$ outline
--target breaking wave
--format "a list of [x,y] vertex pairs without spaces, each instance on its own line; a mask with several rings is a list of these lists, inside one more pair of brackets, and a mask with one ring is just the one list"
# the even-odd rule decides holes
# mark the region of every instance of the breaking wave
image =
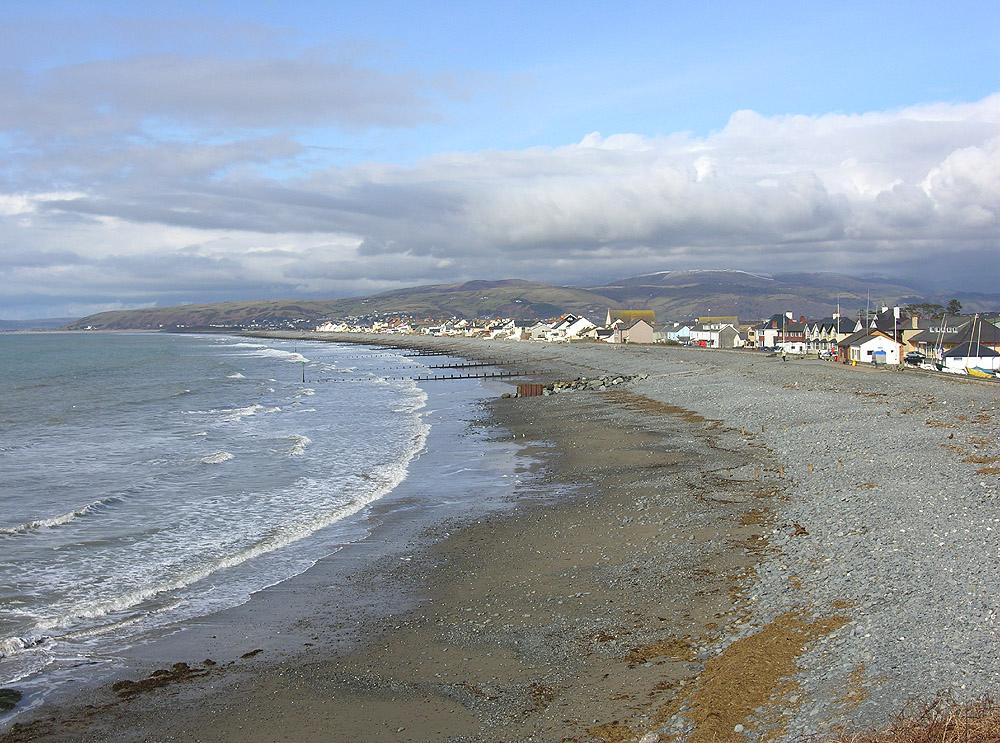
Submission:
[[228,422],[236,422],[245,417],[255,416],[259,413],[272,413],[281,412],[281,408],[277,406],[270,406],[270,407],[255,403],[255,404],[238,408],[224,409],[196,410],[184,411],[187,415],[216,415],[220,416],[220,420]]
[[227,376],[228,379],[244,379],[246,378],[243,374],[239,372],[235,372],[235,373],[228,375]]
[[0,527],[0,535],[9,535],[24,534],[43,529],[54,528],[71,522],[98,510],[105,506],[122,500],[121,496],[111,496],[94,501],[79,509],[52,517],[30,521],[11,527]]
[[289,451],[289,456],[300,456],[304,453],[307,446],[313,442],[309,437],[302,435],[293,435],[288,438],[293,443]]
[[0,658],[4,658],[25,650],[36,648],[49,642],[52,637],[45,635],[35,637],[11,637],[0,640]]
[[292,362],[308,362],[309,360],[299,353],[270,348],[259,348],[258,350],[251,352],[252,356],[276,358],[286,360]]
[[200,461],[205,464],[219,464],[234,459],[234,455],[232,453],[225,451],[219,451],[201,458]]
[[[430,428],[426,423],[420,422],[406,454],[377,476],[364,478],[373,482],[375,487],[326,512],[301,521],[280,527],[255,543],[228,556],[221,557],[182,573],[177,578],[149,587],[132,591],[120,596],[70,607],[64,615],[39,621],[35,629],[42,630],[67,627],[79,620],[95,619],[130,609],[161,594],[182,589],[219,571],[237,566],[249,560],[295,543],[319,530],[351,516],[390,492],[406,479],[410,463],[424,448]],[[326,491],[332,485],[323,479],[303,478],[295,484],[299,491]]]

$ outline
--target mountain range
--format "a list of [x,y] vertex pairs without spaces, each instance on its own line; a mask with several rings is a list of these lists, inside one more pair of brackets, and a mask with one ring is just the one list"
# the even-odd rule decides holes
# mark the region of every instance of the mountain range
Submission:
[[546,318],[569,312],[586,315],[598,322],[608,308],[632,307],[654,309],[660,321],[708,315],[736,315],[748,321],[787,311],[811,317],[827,316],[839,306],[844,315],[856,316],[866,305],[944,302],[957,297],[967,311],[991,311],[1000,308],[1000,294],[952,294],[944,296],[887,278],[861,278],[829,273],[788,273],[768,275],[732,270],[699,270],[691,271],[664,271],[620,279],[603,285],[584,287],[558,286],[516,279],[417,286],[368,296],[330,300],[250,301],[102,312],[68,324],[69,329],[158,329],[262,326],[309,327],[328,319],[362,318],[396,313],[430,321],[447,318],[510,317],[519,319]]

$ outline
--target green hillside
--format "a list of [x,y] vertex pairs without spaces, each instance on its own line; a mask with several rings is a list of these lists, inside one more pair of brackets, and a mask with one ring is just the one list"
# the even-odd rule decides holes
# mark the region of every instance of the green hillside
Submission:
[[[568,312],[586,315],[599,323],[610,306],[655,309],[659,321],[690,318],[700,315],[737,315],[747,321],[786,311],[813,317],[828,316],[839,305],[843,314],[854,317],[870,301],[872,305],[926,301],[946,303],[949,298],[925,294],[912,286],[886,279],[861,279],[840,274],[812,273],[761,275],[742,271],[706,270],[661,272],[625,278],[603,285],[586,288],[562,287],[520,280],[480,281],[412,287],[369,296],[321,301],[248,301],[107,312],[89,316],[70,324],[71,329],[149,329],[261,327],[310,328],[327,319],[367,318],[395,313],[408,315],[422,321],[435,321],[454,317],[472,319],[477,317],[550,318]],[[966,311],[988,311],[1000,308],[1000,295],[957,294]]]

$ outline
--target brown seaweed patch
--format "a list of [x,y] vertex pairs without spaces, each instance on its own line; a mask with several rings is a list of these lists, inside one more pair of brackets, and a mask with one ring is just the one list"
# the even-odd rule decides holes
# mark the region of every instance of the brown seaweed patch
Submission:
[[841,702],[847,710],[854,710],[863,702],[868,698],[868,692],[864,685],[866,667],[863,662],[854,668],[848,677],[847,684],[842,697]]
[[599,725],[588,728],[586,732],[595,739],[604,743],[630,743],[636,739],[636,733],[628,726],[616,721]]
[[740,524],[744,526],[761,525],[768,523],[771,515],[767,509],[752,509],[742,513],[740,520]]
[[1000,461],[1000,456],[972,455],[968,455],[963,461],[970,464],[985,464],[983,465],[994,464]]
[[957,428],[957,424],[953,422],[949,421],[944,421],[931,419],[927,419],[925,422],[926,425],[933,428],[941,428],[950,429]]
[[209,673],[208,669],[192,667],[186,663],[180,662],[174,664],[171,669],[158,669],[145,678],[137,681],[123,680],[113,683],[111,689],[122,697],[129,697],[174,683],[202,677]]
[[626,662],[633,665],[643,663],[658,658],[664,657],[676,660],[692,660],[694,656],[690,641],[679,638],[670,638],[648,645],[631,649],[625,656]]
[[792,611],[778,616],[753,635],[737,640],[717,656],[709,660],[697,680],[693,691],[686,697],[675,701],[657,715],[660,720],[666,719],[686,703],[689,708],[684,714],[695,726],[688,740],[697,743],[731,739],[734,726],[741,724],[749,727],[750,718],[758,707],[766,706],[773,698],[787,696],[796,685],[791,679],[798,670],[797,661],[811,643],[845,625],[850,620],[844,616],[812,618],[800,611]]
[[630,392],[617,390],[608,394],[609,398],[631,410],[661,415],[669,415],[691,423],[719,423],[719,421],[710,420],[694,412],[681,407]]

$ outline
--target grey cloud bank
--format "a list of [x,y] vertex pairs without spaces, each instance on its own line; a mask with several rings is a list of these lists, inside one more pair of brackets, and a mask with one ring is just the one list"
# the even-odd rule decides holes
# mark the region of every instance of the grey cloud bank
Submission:
[[306,57],[251,61],[167,55],[74,65],[31,76],[8,74],[0,80],[0,136],[9,156],[0,168],[0,315],[65,314],[61,309],[233,298],[343,295],[430,281],[515,277],[561,282],[586,281],[661,269],[718,266],[764,271],[827,270],[858,274],[875,272],[986,291],[995,290],[1000,206],[1000,93],[972,103],[939,103],[859,115],[767,116],[739,110],[722,129],[707,136],[589,135],[568,146],[441,154],[407,166],[380,163],[318,169],[303,159],[309,133],[320,127],[357,128],[411,126],[436,119],[433,85],[421,79]]

